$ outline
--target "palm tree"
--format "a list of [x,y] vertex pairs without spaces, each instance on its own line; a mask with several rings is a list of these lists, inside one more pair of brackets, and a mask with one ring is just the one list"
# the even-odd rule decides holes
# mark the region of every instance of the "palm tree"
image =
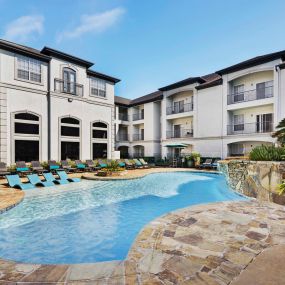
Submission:
[[277,138],[277,141],[282,145],[280,146],[284,146],[285,144],[285,118],[283,119],[279,122],[279,123],[276,128],[278,129],[277,131],[272,134],[272,136],[273,138]]

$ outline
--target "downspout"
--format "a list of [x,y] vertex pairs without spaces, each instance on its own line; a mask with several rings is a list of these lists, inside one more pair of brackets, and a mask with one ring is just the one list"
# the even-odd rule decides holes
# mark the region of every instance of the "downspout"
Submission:
[[47,83],[47,121],[48,133],[47,131],[48,137],[48,160],[52,159],[51,158],[51,106],[50,89],[51,82],[49,81],[51,80],[50,75],[50,62],[49,60],[47,74],[48,78]]

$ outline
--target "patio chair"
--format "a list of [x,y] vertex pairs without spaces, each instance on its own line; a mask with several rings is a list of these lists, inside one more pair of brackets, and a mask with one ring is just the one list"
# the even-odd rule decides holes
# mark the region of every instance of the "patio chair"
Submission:
[[6,163],[2,162],[0,162],[0,176],[3,176],[11,174],[7,169],[7,167]]
[[31,175],[27,175],[27,177],[29,181],[32,185],[39,186],[48,187],[53,186],[55,185],[53,181],[41,181],[40,177],[36,174],[29,174]]
[[203,162],[200,166],[200,168],[211,168],[212,160],[213,159],[209,158],[204,161],[206,162]]
[[126,163],[120,160],[117,160],[117,162],[120,168],[121,167],[123,168],[126,167]]
[[80,160],[75,160],[76,168],[76,170],[84,172],[82,171],[86,170],[86,165]]
[[216,169],[217,169],[218,165],[218,161],[221,159],[215,159],[213,163],[211,163],[211,168]]
[[60,179],[56,179],[51,172],[47,172],[49,173],[43,173],[43,175],[47,182],[54,182],[52,183],[63,185],[63,184],[67,184],[71,183],[67,180]]
[[59,166],[55,160],[49,160],[48,162],[48,166],[50,171],[54,172],[58,170],[61,170],[60,166]]
[[142,158],[139,159],[139,160],[142,164],[144,168],[150,168],[149,164]]
[[57,171],[57,173],[60,178],[60,179],[69,181],[70,182],[79,182],[82,180],[79,178],[69,178],[66,172],[64,171]]
[[134,169],[135,168],[135,164],[130,161],[129,159],[125,159],[124,162],[125,160],[126,168],[129,169]]
[[102,168],[106,168],[107,167],[107,163],[100,159],[99,158],[98,163],[101,169]]
[[133,159],[134,163],[135,163],[135,167],[138,168],[144,168],[143,164],[137,159]]
[[86,160],[86,164],[88,169],[90,169],[90,171],[94,171],[95,169],[95,171],[100,169],[100,167],[97,167],[93,160]]
[[35,188],[35,186],[33,184],[29,183],[22,183],[20,178],[18,174],[14,174],[12,175],[6,175],[6,178],[9,186],[15,188],[20,188],[22,190],[26,190]]
[[29,174],[31,173],[31,171],[27,165],[26,165],[25,161],[17,161],[16,164],[16,172],[17,172],[22,175]]
[[73,172],[77,169],[73,167],[68,163],[68,161],[66,160],[61,160],[61,163],[60,161],[62,169],[68,172],[74,171]]
[[38,174],[42,174],[43,172],[47,172],[46,171],[41,165],[39,161],[31,161],[32,171],[38,173]]

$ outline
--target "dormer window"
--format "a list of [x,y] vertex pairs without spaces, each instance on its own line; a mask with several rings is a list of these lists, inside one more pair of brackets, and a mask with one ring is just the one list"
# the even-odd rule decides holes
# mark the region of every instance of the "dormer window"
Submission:
[[18,56],[17,59],[17,78],[20,79],[34,82],[39,83],[41,83],[41,62],[37,60],[23,56]]
[[91,78],[91,95],[93,96],[104,97],[105,99],[106,95],[106,82],[104,80],[93,78]]
[[69,68],[64,68],[63,71],[63,90],[65,93],[69,93],[74,94],[76,93],[75,84],[76,86],[76,72],[73,70]]

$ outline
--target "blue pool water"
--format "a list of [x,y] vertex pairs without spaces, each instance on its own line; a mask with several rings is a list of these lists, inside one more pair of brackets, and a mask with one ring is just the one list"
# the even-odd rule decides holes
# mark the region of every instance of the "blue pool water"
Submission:
[[245,199],[229,189],[226,184],[225,180],[222,175],[182,172],[152,174],[140,179],[120,181],[89,181],[54,187],[26,191],[27,196],[23,202],[13,209],[0,215],[0,257],[22,262],[51,264],[52,263],[83,263],[114,260],[123,260],[126,256],[131,245],[141,229],[152,220],[170,211],[196,204],[230,200],[241,200]]

